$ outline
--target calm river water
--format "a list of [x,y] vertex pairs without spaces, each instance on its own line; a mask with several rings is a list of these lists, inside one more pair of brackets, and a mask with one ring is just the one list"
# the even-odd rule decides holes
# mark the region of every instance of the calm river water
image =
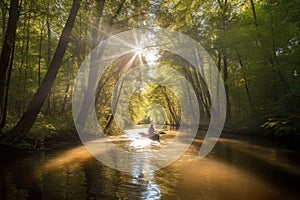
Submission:
[[[52,200],[67,199],[132,200],[138,199],[187,200],[200,200],[204,199],[223,200],[234,200],[247,199],[255,200],[282,199],[300,199],[300,154],[294,151],[263,146],[240,140],[226,139],[220,139],[215,147],[208,157],[202,160],[198,160],[198,152],[202,142],[202,139],[195,139],[193,143],[183,156],[171,165],[157,171],[145,170],[133,166],[130,173],[116,171],[104,165],[91,156],[82,145],[53,151],[28,155],[0,156],[0,199],[47,199]],[[159,147],[171,139],[172,134],[162,135],[160,144],[145,138],[139,138],[132,135],[137,131],[128,131],[126,136],[112,138],[115,144],[126,145],[140,150]]]

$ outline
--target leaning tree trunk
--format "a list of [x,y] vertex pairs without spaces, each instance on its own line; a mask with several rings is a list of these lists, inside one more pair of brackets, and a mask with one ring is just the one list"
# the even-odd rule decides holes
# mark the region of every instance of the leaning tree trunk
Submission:
[[[84,128],[87,118],[89,112],[92,104],[93,104],[93,99],[89,98],[94,95],[92,95],[95,89],[96,85],[96,81],[98,74],[97,64],[96,60],[101,58],[103,53],[104,53],[105,45],[102,46],[99,51],[95,51],[94,48],[96,48],[99,43],[98,41],[98,37],[99,33],[98,28],[99,27],[103,12],[105,3],[105,0],[101,0],[103,1],[97,1],[97,15],[93,25],[92,35],[91,48],[92,52],[90,58],[90,64],[87,89],[86,89],[82,105],[80,109],[80,111],[76,119],[76,123]],[[107,35],[103,37],[103,41],[107,36]],[[110,32],[110,26],[107,31]]]
[[5,97],[6,92],[5,92],[7,84],[7,72],[9,68],[12,55],[15,42],[17,26],[17,23],[19,19],[19,0],[11,0],[10,3],[9,13],[9,17],[7,25],[7,29],[6,29],[4,41],[1,53],[0,62],[0,111],[1,115],[3,114]]
[[17,143],[21,139],[23,139],[31,128],[35,121],[51,89],[54,82],[59,69],[68,44],[70,39],[71,32],[73,28],[76,16],[80,7],[81,0],[73,0],[73,4],[66,24],[63,30],[55,52],[52,60],[46,75],[37,91],[33,97],[30,103],[25,112],[15,127],[11,130],[10,135],[12,138],[12,142]]
[[[98,52],[92,51],[91,58],[91,63],[89,71],[89,75],[87,89],[85,93],[82,105],[79,113],[76,119],[76,123],[84,129],[88,115],[89,111],[90,111],[93,100],[94,99],[90,98],[94,92],[96,85],[96,81],[98,74],[97,66],[95,66],[95,59],[101,59],[101,56],[102,57],[107,44],[105,40],[108,38],[112,31],[115,21],[120,14],[123,8],[126,1],[127,0],[122,0],[122,1],[119,5],[117,11],[110,21],[105,35],[102,40],[104,42]],[[92,33],[92,48],[94,48],[98,45],[96,42],[97,40],[98,30],[96,29],[100,22],[100,19],[102,16],[103,9],[105,1],[102,1],[103,5],[99,4],[102,2],[98,2],[98,6],[99,15],[95,22],[96,27],[94,29]]]

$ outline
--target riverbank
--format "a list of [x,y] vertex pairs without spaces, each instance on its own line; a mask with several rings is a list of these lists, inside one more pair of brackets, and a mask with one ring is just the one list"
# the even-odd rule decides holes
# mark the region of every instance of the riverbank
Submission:
[[221,134],[221,138],[224,138],[237,140],[246,141],[253,144],[264,146],[272,148],[276,148],[293,150],[300,151],[300,144],[299,146],[300,140],[300,136],[298,135],[281,136],[267,135],[263,135],[255,133],[251,134],[237,133],[232,133],[224,132]]
[[[76,145],[81,144],[81,141],[77,133],[74,131],[72,132],[62,132],[44,140],[43,142],[38,142],[30,140],[24,140],[17,144],[13,144],[2,142],[0,142],[0,151],[11,151],[31,153],[54,150]],[[300,136],[298,135],[280,136],[268,135],[260,133],[245,133],[237,131],[232,131],[224,130],[220,136],[220,138],[231,139],[248,142],[254,144],[268,147],[273,148],[286,149],[300,151]],[[197,137],[199,139],[203,139],[206,133],[206,130],[203,130],[203,126],[198,132]],[[174,132],[174,136],[176,135],[175,131],[171,131],[169,135]]]
[[18,144],[14,144],[6,142],[1,141],[0,144],[0,151],[20,152],[31,153],[35,153],[44,151],[48,151],[56,149],[60,149],[66,147],[77,145],[81,143],[81,141],[77,133],[75,132],[66,132],[64,133],[56,134],[55,136],[48,138],[41,142],[34,141],[29,139],[30,140],[23,140],[19,143]]

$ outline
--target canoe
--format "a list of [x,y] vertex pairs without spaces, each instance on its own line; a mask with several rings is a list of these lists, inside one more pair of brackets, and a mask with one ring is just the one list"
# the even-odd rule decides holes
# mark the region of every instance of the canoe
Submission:
[[142,132],[138,133],[143,137],[146,137],[154,141],[156,141],[160,142],[160,138],[159,134],[155,134],[151,136],[148,136],[148,134]]

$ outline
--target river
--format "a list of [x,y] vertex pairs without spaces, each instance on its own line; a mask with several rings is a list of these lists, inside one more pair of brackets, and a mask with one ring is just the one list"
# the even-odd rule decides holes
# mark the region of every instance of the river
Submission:
[[[75,146],[57,150],[32,154],[16,155],[1,154],[0,199],[47,199],[51,200],[68,199],[91,199],[108,200],[112,199],[121,200],[149,199],[176,200],[204,200],[208,199],[219,200],[234,200],[247,199],[252,200],[285,199],[300,199],[300,152],[289,150],[282,148],[276,148],[243,140],[221,138],[212,151],[205,159],[199,160],[198,155],[199,149],[202,143],[202,139],[196,139],[184,154],[176,161],[170,165],[160,170],[142,170],[138,167],[133,166],[130,173],[117,171],[104,165],[89,154],[83,145]],[[127,145],[140,150],[158,147],[173,138],[169,134],[161,136],[162,143],[158,143],[145,138],[133,138],[129,130],[126,135],[112,138],[114,143],[120,145]]]

